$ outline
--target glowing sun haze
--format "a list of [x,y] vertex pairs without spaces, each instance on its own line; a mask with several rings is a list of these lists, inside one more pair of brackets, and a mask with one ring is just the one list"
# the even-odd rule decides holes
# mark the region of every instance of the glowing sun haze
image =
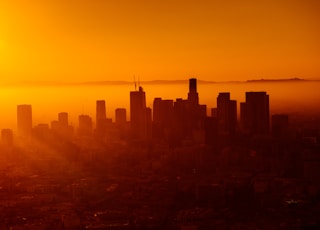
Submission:
[[263,78],[289,78],[293,77],[310,78],[319,78],[320,42],[320,0],[263,0],[259,1],[237,0],[212,1],[204,0],[191,1],[187,0],[113,0],[1,0],[0,5],[0,83],[26,81],[66,81],[70,82],[100,80],[132,80],[134,73],[144,80],[163,79],[185,79],[191,76],[204,80],[224,81],[229,80],[241,80]]

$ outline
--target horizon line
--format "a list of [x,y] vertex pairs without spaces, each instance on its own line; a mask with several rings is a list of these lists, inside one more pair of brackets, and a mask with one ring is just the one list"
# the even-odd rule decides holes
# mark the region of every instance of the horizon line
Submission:
[[[4,87],[23,86],[82,86],[117,85],[127,85],[134,84],[134,81],[118,80],[98,80],[96,81],[84,81],[74,82],[52,81],[24,81],[12,83],[8,83],[0,84],[0,87]],[[255,83],[266,83],[264,82],[272,83],[289,82],[320,81],[320,79],[309,79],[299,78],[293,77],[295,78],[281,78],[277,79],[273,78],[268,79],[268,78],[253,79],[245,80],[237,80],[221,81],[205,80],[197,79],[198,84],[220,84]],[[183,80],[176,79],[172,80],[158,80],[160,79],[152,80],[140,81],[140,84],[144,84],[148,85],[153,84],[178,84],[187,83],[190,78]]]

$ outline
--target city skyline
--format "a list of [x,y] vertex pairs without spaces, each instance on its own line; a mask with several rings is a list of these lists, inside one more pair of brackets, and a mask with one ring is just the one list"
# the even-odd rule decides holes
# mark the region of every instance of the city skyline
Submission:
[[[23,104],[32,104],[34,109],[34,117],[36,122],[41,123],[46,123],[56,118],[56,114],[60,111],[69,111],[70,121],[73,125],[78,123],[77,114],[87,114],[94,118],[94,106],[97,100],[102,100],[106,101],[107,107],[106,113],[109,118],[115,119],[115,109],[120,106],[129,110],[129,97],[128,92],[135,89],[133,82],[130,84],[111,85],[59,86],[41,87],[43,86],[19,87],[14,87],[2,88],[1,93],[2,97],[7,99],[1,101],[2,115],[0,122],[0,128],[16,127],[15,120],[15,109],[14,105]],[[319,112],[315,102],[320,99],[317,89],[319,84],[317,81],[304,81],[294,80],[292,81],[265,81],[238,83],[216,83],[208,84],[198,80],[198,86],[200,95],[199,99],[202,104],[208,104],[208,111],[216,105],[215,97],[221,92],[230,92],[232,98],[239,102],[245,100],[245,92],[252,91],[266,91],[272,95],[271,100],[271,113],[279,113],[286,112],[295,116],[302,115],[302,107],[305,115],[316,117]],[[147,93],[146,102],[148,107],[152,107],[153,98],[161,97],[164,99],[173,99],[186,97],[188,93],[187,80],[183,80],[176,83],[160,84],[155,83],[151,84],[146,84],[140,83]],[[69,95],[61,99],[55,96],[60,94]],[[308,91],[308,94],[296,94],[297,91]],[[283,88],[288,89],[287,93],[283,94]],[[240,106],[238,103],[238,115],[240,111]]]
[[[237,101],[231,92],[221,91],[214,98],[217,106],[210,109],[211,113],[207,114],[208,106],[201,102],[200,86],[195,78],[190,78],[188,86],[184,85],[186,93],[175,99],[153,98],[153,108],[147,107],[147,92],[140,86],[128,92],[131,118],[127,120],[125,108],[117,108],[115,123],[108,116],[109,105],[102,99],[95,100],[95,119],[85,113],[77,114],[78,126],[71,124],[68,111],[58,112],[50,124],[33,122],[32,104],[20,104],[16,106],[17,132],[7,128],[1,129],[0,153],[1,191],[5,198],[1,200],[4,226],[32,229],[36,226],[55,229],[103,229],[109,227],[119,229],[166,229],[179,230],[184,228],[201,229],[225,229],[229,227],[257,228],[267,223],[266,229],[288,226],[288,228],[319,228],[320,174],[320,157],[319,153],[320,127],[319,117],[305,117],[306,111],[301,111],[299,119],[290,113],[269,114],[272,95],[265,91],[245,91],[245,101]],[[240,120],[237,120],[238,104],[240,102]],[[168,84],[161,91],[168,91]]]
[[[181,110],[178,114],[188,113],[190,116],[182,126],[188,127],[192,130],[198,127],[197,123],[206,117],[212,117],[216,118],[220,134],[234,135],[238,126],[252,133],[265,134],[269,133],[270,114],[269,103],[269,95],[264,91],[253,91],[245,92],[245,101],[230,100],[230,92],[219,92],[215,109],[207,106],[207,104],[200,104],[196,78],[189,78],[189,90],[186,99],[179,97],[175,99],[162,99],[162,97],[153,98],[153,106],[150,108],[146,106],[146,93],[141,86],[130,92],[130,107],[128,108],[130,116],[126,118],[126,108],[118,107],[113,110],[114,117],[108,117],[106,111],[106,100],[96,100],[95,120],[93,116],[85,113],[78,114],[78,121],[77,125],[69,126],[69,111],[57,112],[58,119],[35,125],[32,116],[32,105],[17,105],[17,122],[18,134],[31,134],[32,129],[40,126],[49,128],[55,130],[71,128],[77,128],[80,135],[86,134],[91,136],[94,129],[97,136],[104,136],[104,132],[110,128],[112,124],[119,124],[119,120],[122,120],[122,126],[129,121],[133,134],[140,138],[150,136],[152,132],[151,123],[160,124],[170,130],[179,119],[174,122],[173,110]],[[119,110],[124,110],[119,114]]]
[[[78,119],[78,125],[69,124],[69,113],[66,111],[58,112],[58,119],[53,120],[45,123],[35,123],[33,119],[32,104],[17,105],[17,136],[21,138],[30,137],[36,135],[47,135],[51,132],[56,135],[70,139],[74,136],[83,137],[92,137],[106,141],[110,140],[114,141],[119,134],[124,141],[147,141],[163,139],[171,143],[177,144],[188,139],[192,140],[196,143],[205,143],[210,146],[216,144],[217,139],[227,143],[232,140],[241,133],[249,135],[269,136],[270,132],[270,119],[269,96],[265,91],[250,91],[245,93],[245,102],[239,102],[240,107],[239,114],[237,108],[239,103],[235,100],[230,100],[230,92],[219,92],[217,99],[217,103],[215,108],[208,108],[206,104],[199,103],[198,83],[196,78],[190,78],[188,88],[189,88],[186,100],[182,97],[174,99],[163,99],[160,97],[153,98],[153,107],[147,107],[146,102],[146,93],[140,85],[132,91],[130,91],[130,99],[129,118],[126,117],[126,109],[118,107],[113,111],[116,117],[115,121],[107,116],[106,109],[106,100],[96,100],[95,120],[90,115],[83,113],[77,115]],[[275,123],[271,127],[276,127],[277,131],[272,131],[280,136],[283,129],[283,118],[275,118]],[[8,128],[4,128],[2,139],[6,140],[8,136]],[[290,115],[281,113],[274,115],[280,117]],[[5,141],[10,143],[13,141]]]
[[0,0],[0,196],[0,229],[50,229],[54,230],[71,229],[173,230],[230,229],[320,229],[320,67],[320,1],[311,0],[75,0]]

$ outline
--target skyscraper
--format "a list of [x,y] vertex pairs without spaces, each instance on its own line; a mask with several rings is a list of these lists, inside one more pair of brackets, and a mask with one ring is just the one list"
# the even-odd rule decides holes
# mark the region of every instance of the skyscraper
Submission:
[[145,91],[144,93],[142,86],[141,88],[140,86],[138,91],[131,91],[130,94],[130,114],[131,132],[132,136],[134,139],[145,140],[147,136],[147,119],[146,102]]
[[32,109],[31,105],[18,105],[17,108],[17,126],[19,135],[30,135],[32,130]]
[[171,140],[174,144],[178,144],[189,135],[190,135],[190,132],[188,132],[189,127],[188,126],[188,122],[189,116],[187,116],[188,114],[188,101],[178,97],[174,103],[173,113],[174,111],[173,124],[173,135],[171,136]]
[[56,121],[52,121],[51,124],[51,129],[57,134],[62,137],[67,138],[71,138],[73,134],[73,127],[69,125],[69,116],[67,112],[62,112],[58,113],[58,120]]
[[81,136],[91,136],[92,134],[92,118],[90,116],[86,115],[79,115],[79,127],[78,134]]
[[235,100],[230,100],[230,93],[228,92],[223,92],[219,94],[217,98],[217,113],[218,125],[219,133],[225,135],[234,135],[236,130],[237,120],[237,104]]
[[219,132],[222,133],[228,132],[229,119],[230,107],[229,109],[230,99],[230,93],[228,92],[220,92],[217,98],[217,112],[218,124]]
[[115,122],[117,125],[121,125],[121,126],[126,124],[126,109],[124,108],[117,108],[115,111]]
[[145,113],[146,113],[146,140],[150,140],[152,136],[152,109],[150,107],[146,107]]
[[66,127],[68,126],[68,113],[66,112],[62,112],[58,113],[58,121],[61,126]]
[[153,121],[160,123],[165,126],[171,125],[173,113],[173,107],[174,103],[173,100],[163,100],[160,98],[156,98],[154,99],[153,108]]
[[191,107],[195,107],[199,105],[199,98],[197,90],[197,80],[196,78],[193,78],[189,79],[189,85],[188,100],[189,104]]
[[155,98],[153,104],[153,133],[155,137],[160,138],[168,137],[168,135],[172,132],[173,128],[174,110],[174,104],[173,100],[163,100],[160,98]]
[[237,122],[237,101],[235,100],[230,100],[229,107],[229,133],[232,135],[234,135],[236,132],[238,120]]
[[4,145],[8,146],[12,146],[13,144],[13,133],[11,129],[2,129],[1,132],[1,140]]
[[269,134],[269,95],[265,92],[246,92],[246,102],[241,104],[241,109],[240,107],[241,112],[240,116],[241,116],[242,127],[246,133],[256,135],[265,135]]
[[98,135],[101,136],[105,132],[106,120],[106,108],[105,101],[103,100],[97,100],[96,103],[96,130]]
[[186,123],[187,129],[187,135],[192,138],[194,137],[193,133],[200,128],[200,113],[199,102],[199,98],[197,90],[197,79],[193,78],[190,79],[189,80],[189,89],[187,103],[187,113],[183,116],[187,116],[187,125]]

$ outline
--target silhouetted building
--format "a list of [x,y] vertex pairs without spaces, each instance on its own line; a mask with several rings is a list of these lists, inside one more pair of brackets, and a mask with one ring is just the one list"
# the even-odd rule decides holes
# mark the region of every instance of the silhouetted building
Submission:
[[197,143],[201,144],[205,144],[205,124],[207,116],[207,106],[205,105],[199,105],[198,108],[198,115],[196,129],[193,130],[193,139],[196,140]]
[[188,100],[192,107],[193,106],[198,105],[199,103],[199,98],[197,90],[197,80],[196,78],[193,78],[189,79],[189,85]]
[[11,129],[2,129],[1,132],[1,140],[4,145],[8,146],[12,146],[13,144],[13,133]]
[[205,135],[205,144],[211,146],[216,146],[218,141],[218,122],[216,117],[206,117],[204,125]]
[[230,100],[230,93],[219,93],[217,100],[217,113],[218,125],[219,133],[223,135],[234,135],[236,127],[237,121],[237,102],[235,101]]
[[230,100],[229,108],[230,112],[229,121],[230,122],[229,125],[229,131],[231,135],[234,135],[236,133],[237,125],[238,121],[237,123],[237,101],[235,100]]
[[93,125],[92,122],[92,118],[90,116],[86,115],[79,115],[79,125],[78,134],[81,136],[91,136],[92,134]]
[[242,131],[246,131],[246,127],[248,126],[247,122],[246,111],[246,103],[244,102],[240,102],[240,127]]
[[96,103],[96,132],[99,137],[103,136],[105,134],[106,128],[106,105],[104,100],[97,100]]
[[207,105],[199,105],[199,115],[202,120],[203,117],[203,119],[207,117]]
[[61,126],[59,121],[55,120],[53,121],[51,121],[51,125],[50,126],[53,131],[58,132],[61,130]]
[[58,113],[58,121],[61,126],[67,127],[68,125],[68,113],[66,112],[62,112]]
[[144,140],[146,140],[147,136],[147,119],[146,102],[145,91],[144,93],[142,86],[141,88],[140,86],[138,91],[131,91],[130,94],[130,114],[131,134],[133,139]]
[[31,105],[18,105],[17,108],[17,123],[18,133],[21,135],[30,135],[32,130],[32,109]]
[[[189,86],[188,99],[184,100],[180,98],[176,99],[173,105],[173,119],[172,131],[170,137],[170,142],[176,144],[180,144],[182,140],[194,141],[198,143],[204,143],[204,126],[207,110],[206,105],[199,105],[199,98],[197,90],[197,79],[191,78],[189,81]],[[161,115],[156,115],[161,113],[155,112],[154,120],[157,121]],[[155,105],[161,102],[159,98],[158,100],[155,100]]]
[[117,130],[118,128],[120,139],[126,139],[128,135],[128,124],[126,114],[126,109],[124,108],[117,108],[115,111],[115,123]]
[[217,98],[217,115],[219,122],[227,123],[226,117],[227,118],[229,114],[229,110],[230,94],[229,92],[222,92],[221,94],[220,92]]
[[48,124],[40,124],[36,125],[33,129],[33,135],[38,138],[42,140],[47,140],[50,131],[49,126]]
[[155,98],[153,104],[153,133],[155,137],[159,138],[163,138],[167,139],[168,137],[172,132],[173,119],[174,115],[173,104],[173,100],[163,100],[160,98]]
[[265,135],[269,134],[269,95],[264,92],[246,92],[246,102],[240,104],[241,119],[243,131],[249,134],[256,135]]
[[213,117],[217,118],[217,108],[211,108],[211,117]]
[[126,114],[126,109],[124,108],[117,108],[115,111],[115,123],[118,125],[125,125],[127,121]]
[[236,130],[237,120],[237,106],[236,101],[232,100],[230,100],[230,94],[229,92],[225,92],[223,93],[219,93],[218,97],[217,98],[217,109],[218,129],[220,134],[225,135],[234,135]]
[[182,140],[188,136],[188,119],[187,115],[188,111],[188,101],[180,98],[178,98],[174,103],[174,109],[173,128],[173,133],[170,139],[172,139],[170,141],[174,144],[179,144]]
[[68,113],[66,112],[61,112],[59,113],[58,114],[58,120],[52,121],[51,124],[51,129],[53,132],[61,137],[66,138],[71,138],[73,134],[73,127],[69,125]]
[[196,131],[198,132],[201,125],[200,117],[199,98],[197,90],[197,79],[193,78],[192,78],[190,79],[189,80],[189,88],[187,104],[187,113],[183,116],[187,116],[187,135],[193,138],[194,134],[195,130]]
[[173,107],[173,100],[163,100],[160,98],[155,98],[153,104],[153,120],[154,122],[158,122],[163,124],[168,122],[169,121],[169,117],[170,112],[172,117]]
[[152,109],[148,107],[146,109],[146,139],[150,140],[152,136]]
[[272,116],[272,136],[275,138],[279,138],[286,137],[288,134],[289,119],[287,114],[275,114],[273,115]]

